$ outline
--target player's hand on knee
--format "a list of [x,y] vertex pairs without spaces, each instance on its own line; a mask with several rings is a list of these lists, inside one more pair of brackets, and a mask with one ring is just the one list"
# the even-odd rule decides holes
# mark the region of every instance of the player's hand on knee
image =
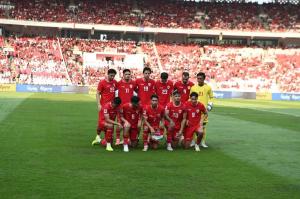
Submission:
[[124,128],[130,128],[131,126],[129,122],[125,122],[124,124]]

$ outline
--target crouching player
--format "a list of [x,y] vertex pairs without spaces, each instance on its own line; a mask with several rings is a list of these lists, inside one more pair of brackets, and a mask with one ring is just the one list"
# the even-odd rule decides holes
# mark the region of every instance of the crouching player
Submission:
[[142,113],[142,109],[139,104],[140,98],[134,95],[131,99],[131,103],[127,103],[123,105],[120,111],[121,119],[123,123],[124,128],[123,131],[124,141],[123,145],[124,147],[124,152],[128,152],[129,151],[128,147],[129,141],[131,147],[136,148],[138,144],[138,138],[140,130],[141,118]]
[[109,102],[102,107],[100,113],[99,111],[100,116],[100,120],[98,122],[98,130],[101,131],[101,130],[105,131],[106,149],[108,151],[113,151],[113,149],[111,146],[111,144],[113,140],[113,134],[114,126],[116,126],[121,129],[122,127],[122,125],[114,120],[119,113],[119,107],[121,103],[121,99],[118,97],[117,97],[112,100],[114,101]]
[[143,112],[143,118],[144,122],[143,131],[143,138],[144,146],[143,151],[147,151],[149,147],[149,143],[153,149],[157,149],[159,142],[159,140],[163,138],[164,127],[160,125],[163,125],[164,117],[164,108],[158,104],[158,96],[154,94],[151,97],[151,104],[144,107]]
[[[176,90],[175,90],[172,95],[172,101],[174,102],[169,102],[167,105],[165,109],[165,116],[168,121],[165,123],[167,131],[168,131],[167,136],[167,150],[169,151],[173,151],[173,147],[175,147],[178,145],[179,139],[183,136],[183,132],[185,127],[187,113],[186,113],[184,105],[181,102],[181,94]],[[167,122],[170,121],[172,122]]]
[[204,105],[201,103],[197,101],[198,97],[198,94],[194,92],[193,91],[190,95],[190,101],[186,102],[185,105],[185,109],[187,112],[187,119],[185,132],[184,139],[184,146],[187,150],[190,146],[191,141],[195,132],[197,139],[195,146],[195,150],[197,151],[201,151],[200,150],[199,144],[200,144],[203,137],[203,122],[205,118],[206,116],[207,118],[207,111]]

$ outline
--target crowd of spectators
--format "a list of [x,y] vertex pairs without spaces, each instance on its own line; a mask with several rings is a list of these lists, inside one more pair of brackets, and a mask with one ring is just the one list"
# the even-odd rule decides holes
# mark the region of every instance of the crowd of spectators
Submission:
[[256,3],[219,3],[184,1],[179,1],[141,0],[137,1],[131,0],[126,1],[120,0],[93,0],[85,1],[81,0],[73,1],[62,1],[56,0],[52,1],[42,0],[8,0],[15,8],[4,11],[4,8],[0,8],[0,17],[10,18],[20,20],[46,21],[53,22],[65,22],[95,24],[104,24],[134,26],[155,27],[205,29],[215,29],[255,31],[263,31],[267,30],[276,31],[297,31],[300,25],[300,17],[299,15],[300,5],[288,4],[266,4],[260,5]]
[[[161,43],[145,42],[136,43],[132,41],[107,41],[80,39],[56,39],[36,37],[32,38],[23,37],[19,38],[15,37],[4,38],[0,36],[0,83],[46,84],[57,85],[96,85],[100,79],[105,77],[106,72],[108,68],[115,68],[118,72],[117,79],[121,79],[122,71],[126,66],[124,62],[124,57],[118,57],[119,55],[132,54],[142,54],[144,58],[144,64],[150,66],[153,71],[152,78],[157,80],[161,71],[167,71],[170,75],[170,79],[178,79],[181,75],[182,71],[189,71],[192,81],[196,81],[195,77],[197,72],[202,71],[207,74],[207,81],[212,85],[215,90],[238,90],[261,91],[300,92],[300,49],[288,48],[290,49],[231,46],[219,46],[215,45],[201,46],[194,44]],[[92,65],[85,64],[83,56],[85,52],[109,53],[109,58],[104,56],[96,60],[100,63],[99,68]],[[132,69],[134,78],[142,77],[141,69]]]
[[168,71],[173,77],[179,77],[182,71],[189,71],[194,82],[195,74],[199,71],[204,71],[207,75],[207,79],[213,86],[217,90],[231,90],[268,91],[300,92],[300,49],[285,49],[250,47],[222,46],[209,46],[199,47],[193,44],[188,45],[176,44],[156,44],[164,70]]
[[[0,83],[11,83],[16,82],[26,84],[56,85],[66,85],[69,83],[66,68],[62,60],[58,43],[57,39],[41,38],[31,38],[23,37],[19,38],[15,37],[4,38],[1,47],[1,65],[5,79]],[[9,78],[7,77],[10,72],[11,77]]]

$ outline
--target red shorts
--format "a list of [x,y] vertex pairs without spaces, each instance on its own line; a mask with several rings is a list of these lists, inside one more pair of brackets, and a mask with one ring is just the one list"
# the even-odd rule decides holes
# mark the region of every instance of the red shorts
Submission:
[[135,141],[138,140],[138,135],[139,133],[138,128],[130,128],[129,133],[130,139],[131,141]]
[[168,126],[167,128],[168,136],[171,136],[171,139],[174,141],[179,140],[179,138],[177,136],[180,130],[180,127],[174,126],[176,127],[170,130],[169,130]]
[[103,120],[98,120],[98,129],[101,130],[105,130],[105,121]]
[[194,133],[200,128],[200,124],[196,125],[187,126],[185,130],[184,140],[187,141],[191,141],[193,138]]

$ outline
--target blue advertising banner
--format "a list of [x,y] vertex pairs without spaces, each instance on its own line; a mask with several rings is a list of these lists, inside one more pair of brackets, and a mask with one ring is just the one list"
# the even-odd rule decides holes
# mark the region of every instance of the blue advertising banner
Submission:
[[214,98],[223,99],[231,99],[232,97],[232,92],[230,91],[213,91],[214,95]]
[[39,92],[56,93],[60,93],[62,89],[61,90],[61,86],[57,86],[41,85],[25,85],[17,84],[16,87],[16,91],[19,92]]
[[272,100],[280,100],[295,101],[300,101],[300,94],[288,93],[272,93]]

